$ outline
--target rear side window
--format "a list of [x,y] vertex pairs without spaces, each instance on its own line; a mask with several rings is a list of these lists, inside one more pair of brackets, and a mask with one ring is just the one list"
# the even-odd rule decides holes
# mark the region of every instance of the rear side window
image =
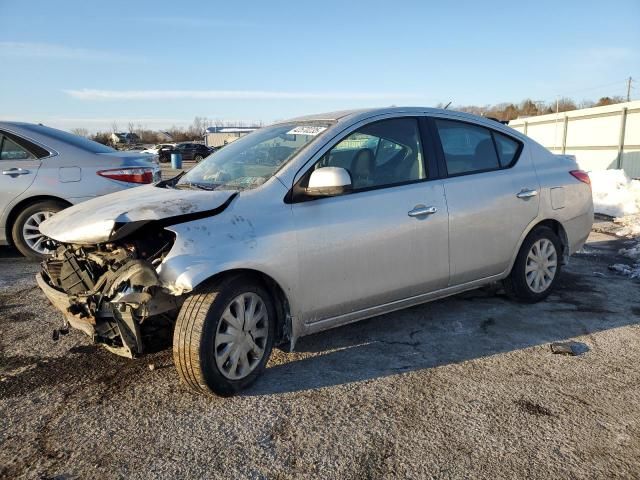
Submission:
[[490,130],[485,128],[467,123],[439,119],[435,120],[447,167],[448,175],[454,175],[498,169],[500,165]]
[[520,144],[515,140],[499,133],[493,132],[499,157],[500,163],[502,167],[510,167],[515,161],[519,152]]
[[30,160],[37,158],[33,154],[9,138],[7,137],[1,137],[0,154],[0,160]]

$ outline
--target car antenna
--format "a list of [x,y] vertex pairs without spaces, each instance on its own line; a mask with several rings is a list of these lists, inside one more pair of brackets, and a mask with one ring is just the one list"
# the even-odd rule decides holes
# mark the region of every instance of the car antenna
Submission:
[[444,110],[448,109],[448,108],[451,104],[452,103],[450,100],[449,104],[448,102],[444,108]]

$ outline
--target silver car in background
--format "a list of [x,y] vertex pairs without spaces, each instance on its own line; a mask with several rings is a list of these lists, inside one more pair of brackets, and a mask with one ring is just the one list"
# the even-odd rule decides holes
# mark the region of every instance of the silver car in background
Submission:
[[392,108],[331,113],[294,119],[257,130],[213,154],[184,175],[157,184],[118,193],[65,210],[42,224],[42,232],[61,243],[53,257],[45,262],[37,281],[51,302],[64,313],[66,321],[120,355],[142,355],[147,341],[163,329],[173,331],[174,360],[181,379],[194,390],[229,395],[250,384],[263,370],[274,344],[293,347],[298,337],[501,281],[510,297],[527,303],[545,299],[557,282],[562,266],[587,239],[594,219],[589,178],[572,159],[557,157],[529,138],[497,122],[463,113],[425,108]]
[[39,224],[55,213],[71,205],[106,194],[160,180],[160,170],[155,158],[143,154],[122,152],[73,134],[41,125],[15,122],[0,122],[0,245],[14,244],[23,255],[39,259],[50,252],[46,240],[39,230]]

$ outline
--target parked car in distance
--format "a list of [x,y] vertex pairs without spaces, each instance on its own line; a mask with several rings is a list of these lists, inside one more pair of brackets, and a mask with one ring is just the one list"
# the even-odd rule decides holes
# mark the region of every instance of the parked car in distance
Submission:
[[460,112],[422,108],[389,108],[331,113],[299,118],[259,129],[224,147],[186,173],[167,181],[80,204],[43,222],[42,232],[61,243],[54,256],[45,263],[37,281],[49,299],[64,313],[66,321],[117,353],[129,356],[144,354],[146,340],[161,326],[173,328],[174,361],[182,381],[197,391],[229,395],[251,384],[263,370],[274,344],[293,348],[298,337],[501,281],[510,297],[523,302],[537,302],[550,295],[569,256],[584,244],[593,223],[593,205],[589,178],[571,158],[558,158],[531,139],[499,123]]
[[181,153],[183,161],[192,161],[199,162],[211,154],[215,150],[203,144],[188,142],[183,143],[180,143],[171,148],[161,148],[158,154],[160,162],[169,162],[172,153]]
[[141,153],[144,153],[156,155],[159,157],[161,151],[165,151],[173,149],[178,144],[174,143],[161,143],[163,144],[158,144],[152,147],[141,150]]
[[101,144],[73,134],[38,124],[11,122],[0,122],[0,223],[0,245],[14,244],[23,255],[39,259],[49,253],[48,243],[39,230],[39,224],[57,212],[71,205],[102,195],[160,180],[160,170],[156,161],[148,156],[130,152],[120,152]]

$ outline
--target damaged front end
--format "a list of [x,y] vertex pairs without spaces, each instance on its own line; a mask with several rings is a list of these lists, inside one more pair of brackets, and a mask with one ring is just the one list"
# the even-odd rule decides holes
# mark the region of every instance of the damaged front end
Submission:
[[39,285],[53,305],[63,312],[68,323],[73,327],[82,331],[114,353],[131,358],[141,354],[157,343],[158,339],[170,335],[175,315],[181,304],[181,298],[171,295],[162,286],[156,270],[175,242],[175,234],[161,228],[154,231],[138,231],[134,236],[118,241],[92,245],[59,244],[53,256],[42,263],[42,272],[36,277]]

